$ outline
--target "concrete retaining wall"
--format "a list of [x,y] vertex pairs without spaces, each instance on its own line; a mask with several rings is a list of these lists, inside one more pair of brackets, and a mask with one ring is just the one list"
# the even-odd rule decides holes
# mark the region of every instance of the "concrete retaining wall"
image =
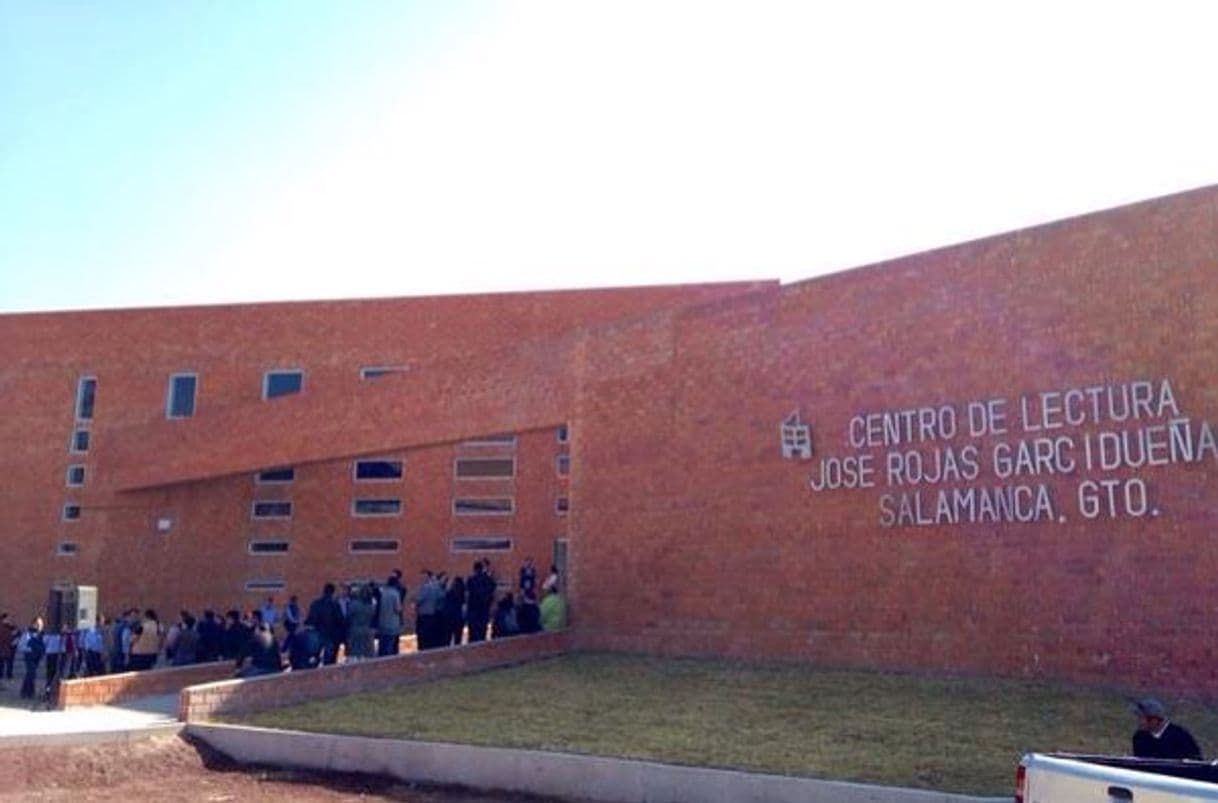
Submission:
[[61,681],[58,685],[55,700],[55,707],[61,710],[88,706],[105,705],[146,697],[175,693],[189,686],[229,678],[233,675],[234,667],[232,660],[138,672],[129,672]]
[[472,644],[262,677],[207,683],[183,689],[179,699],[179,718],[186,722],[204,721],[218,714],[248,713],[304,702],[387,688],[411,681],[429,680],[559,655],[569,651],[570,639],[567,630]]
[[200,740],[239,762],[325,771],[366,773],[425,783],[454,784],[476,789],[498,790],[622,803],[994,803],[1011,798],[980,798],[929,791],[700,768],[559,753],[294,732],[234,726],[192,723],[186,726],[187,735]]

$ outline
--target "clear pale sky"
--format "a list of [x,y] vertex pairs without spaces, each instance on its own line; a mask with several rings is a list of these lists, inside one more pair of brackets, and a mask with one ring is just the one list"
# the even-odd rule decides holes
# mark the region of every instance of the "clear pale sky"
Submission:
[[165,2],[0,0],[0,311],[478,292],[764,278],[794,280],[1218,181],[1218,3],[1180,2],[631,2],[437,0],[433,2]]

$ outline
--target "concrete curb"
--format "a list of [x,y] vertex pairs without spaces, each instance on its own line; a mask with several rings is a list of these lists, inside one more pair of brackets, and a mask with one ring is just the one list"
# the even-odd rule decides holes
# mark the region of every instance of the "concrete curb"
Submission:
[[561,753],[310,733],[224,725],[189,723],[184,732],[239,762],[324,771],[368,773],[411,781],[620,803],[1009,803],[1010,798],[983,798],[920,790],[682,766]]
[[172,722],[161,725],[154,725],[123,730],[32,734],[0,735],[0,751],[15,748],[40,747],[66,747],[92,745],[110,743],[128,743],[161,736],[179,735],[184,727],[182,723]]

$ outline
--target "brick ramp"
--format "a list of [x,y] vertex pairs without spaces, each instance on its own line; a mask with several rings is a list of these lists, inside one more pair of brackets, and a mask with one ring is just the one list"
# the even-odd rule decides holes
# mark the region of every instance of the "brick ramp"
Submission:
[[384,689],[405,683],[431,680],[562,655],[570,649],[570,630],[497,640],[266,676],[201,684],[182,689],[179,699],[179,718],[184,722],[206,721],[217,715],[256,712],[304,702]]
[[56,688],[54,707],[60,710],[114,704],[168,694],[177,694],[185,687],[232,677],[234,670],[233,661],[227,660],[207,663],[135,672],[128,672],[60,681]]
[[983,798],[929,791],[713,769],[669,765],[660,763],[538,751],[295,732],[227,725],[191,723],[186,726],[186,734],[242,764],[394,777],[403,781],[601,801],[605,803],[893,803],[1009,803],[1010,798]]

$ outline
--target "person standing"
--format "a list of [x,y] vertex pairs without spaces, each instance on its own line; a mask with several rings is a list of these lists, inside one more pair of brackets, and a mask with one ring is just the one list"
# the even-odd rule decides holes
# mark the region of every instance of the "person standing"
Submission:
[[27,630],[22,636],[18,646],[18,652],[22,658],[25,669],[20,695],[24,699],[33,699],[35,695],[35,683],[39,665],[42,661],[46,648],[43,633],[43,621],[41,617],[36,617]]
[[473,573],[466,585],[468,637],[471,644],[486,640],[487,628],[490,622],[490,613],[496,589],[496,582],[486,571],[482,561],[476,561],[473,565]]
[[173,666],[183,666],[195,663],[198,659],[198,653],[200,638],[197,628],[197,620],[190,612],[183,612],[179,628],[176,647],[173,659]]
[[397,584],[392,577],[380,589],[380,600],[377,609],[376,629],[378,643],[377,656],[397,655],[400,651],[399,642],[402,629],[403,599]]
[[347,660],[361,660],[374,657],[376,653],[374,639],[375,629],[374,625],[376,610],[373,604],[370,590],[364,585],[352,590],[347,610]]
[[298,628],[302,623],[302,613],[299,604],[297,595],[292,594],[283,609],[283,620],[285,627],[290,623],[294,625]]
[[1138,727],[1132,737],[1133,756],[1143,758],[1186,759],[1202,760],[1202,753],[1197,743],[1189,731],[1183,727],[1169,721],[1165,707],[1160,701],[1154,698],[1145,698],[1133,704],[1132,709],[1138,719]]
[[143,671],[151,670],[155,664],[162,647],[163,635],[162,628],[156,613],[151,609],[147,609],[134,632],[134,638],[131,643],[130,652],[130,670]]
[[326,665],[334,664],[337,659],[338,648],[345,636],[346,627],[345,618],[338,602],[335,598],[336,586],[328,581],[323,588],[322,594],[310,604],[305,624],[316,629],[322,641],[322,663]]
[[446,590],[442,616],[444,625],[444,636],[440,646],[461,645],[465,621],[466,586],[462,577],[458,576],[453,579]]
[[445,591],[440,581],[429,571],[424,571],[424,581],[415,595],[417,644],[419,650],[427,650],[441,645],[440,634],[444,629],[443,620],[443,609],[445,601]]
[[537,569],[531,556],[526,558],[519,571],[519,586],[518,591],[522,596],[526,596],[531,593],[535,594],[537,590]]
[[16,642],[20,635],[17,630],[11,623],[7,612],[2,612],[0,616],[0,681],[13,679],[14,662]]
[[104,655],[105,651],[105,624],[104,619],[100,614],[96,616],[94,625],[85,632],[81,642],[85,658],[85,674],[89,677],[104,675],[105,671]]
[[65,626],[59,633],[52,630],[44,635],[45,655],[45,683],[43,691],[44,699],[49,700],[61,669],[61,664],[64,653],[64,635],[67,630]]
[[566,625],[566,604],[559,592],[557,582],[550,589],[545,592],[545,596],[540,605],[540,612],[542,631],[551,632],[563,629]]
[[273,634],[278,615],[278,610],[275,604],[275,597],[272,595],[267,597],[265,603],[258,609],[261,616],[261,621]]

